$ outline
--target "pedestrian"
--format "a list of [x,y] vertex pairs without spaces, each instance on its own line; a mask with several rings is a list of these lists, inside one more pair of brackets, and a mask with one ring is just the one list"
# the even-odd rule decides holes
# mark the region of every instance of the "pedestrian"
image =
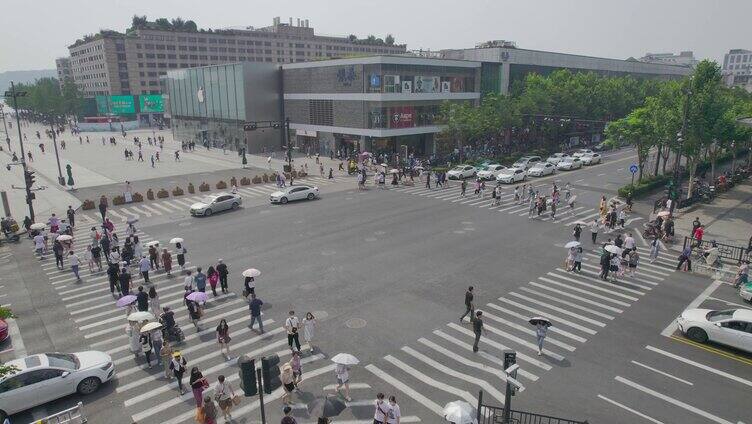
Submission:
[[656,235],[650,244],[650,251],[649,260],[652,264],[656,260],[660,251],[660,245],[659,236]]
[[626,220],[626,213],[624,209],[620,209],[617,214],[618,225],[623,229],[624,229]]
[[228,293],[228,279],[227,279],[229,271],[227,266],[220,257],[217,262],[216,270],[217,270],[219,276],[219,280],[222,293]]
[[692,234],[694,234],[698,227],[699,228],[701,225],[701,221],[700,223],[699,217],[695,217],[694,221],[692,223]]
[[203,401],[203,393],[206,388],[208,388],[208,383],[206,379],[202,374],[197,366],[192,367],[189,381],[197,408],[201,408]]
[[136,297],[137,307],[138,310],[143,312],[148,311],[149,307],[148,300],[148,294],[144,290],[144,286],[139,286],[138,288]]
[[64,268],[64,263],[63,254],[64,250],[63,246],[61,242],[56,239],[53,243],[52,251],[55,258],[56,266],[58,269],[63,270]]
[[146,284],[150,283],[149,276],[149,271],[151,266],[150,263],[149,259],[144,255],[142,255],[141,258],[138,263],[140,272]]
[[191,291],[193,290],[193,286],[194,280],[190,270],[188,270],[185,277],[184,278],[184,288]]
[[623,257],[627,255],[630,251],[636,248],[636,242],[633,236],[632,237],[632,233],[628,233],[627,237],[625,237],[624,242],[624,250],[622,255]]
[[[463,179],[463,180],[461,183],[461,191],[460,195],[461,197],[465,197],[466,195],[467,181]],[[427,187],[430,188],[430,187],[431,186]]]
[[310,353],[313,354],[314,350],[313,340],[315,332],[315,327],[319,324],[311,312],[307,312],[302,322],[303,331],[303,335],[305,343],[309,346]]
[[284,415],[280,422],[280,424],[297,424],[297,422],[293,416],[292,418],[291,412],[292,414],[292,409],[289,405],[285,405],[283,409],[283,413]]
[[594,218],[590,226],[592,244],[594,244],[595,245],[597,238],[599,228],[599,224],[597,218]]
[[110,288],[111,293],[114,295],[116,288],[118,293],[122,293],[119,285],[119,269],[117,264],[110,263],[108,266],[107,272]]
[[460,323],[462,323],[465,316],[469,317],[471,321],[474,313],[474,292],[473,294],[474,286],[469,286],[465,294],[464,302],[466,311],[460,318]]
[[538,349],[537,355],[542,356],[543,347],[545,338],[546,338],[548,326],[544,323],[540,321],[536,322],[536,337]]
[[472,320],[473,328],[475,334],[475,338],[473,346],[473,352],[478,352],[479,349],[478,346],[482,332],[484,334],[487,332],[483,326],[482,311],[475,312],[475,316]]
[[100,199],[99,206],[98,206],[100,213],[102,217],[102,221],[104,222],[106,215],[107,206],[108,206],[106,197],[102,196]]
[[153,352],[152,340],[150,335],[147,331],[147,333],[142,333],[139,338],[141,349],[145,356],[147,362],[148,368],[152,368],[151,360],[152,350]]
[[602,280],[608,280],[608,275],[610,271],[610,266],[611,254],[607,251],[604,248],[599,261],[601,269],[599,276]]
[[214,391],[217,402],[225,420],[227,422],[231,421],[232,417],[230,413],[232,408],[234,405],[233,400],[235,397],[234,389],[228,380],[227,382],[224,375],[218,375],[217,380]]
[[344,388],[345,392],[344,396],[345,400],[349,402],[352,400],[350,396],[349,379],[349,372],[350,368],[344,364],[335,364],[335,373],[337,384],[335,388],[335,394],[339,395],[342,388]]
[[69,205],[67,210],[66,212],[68,219],[68,223],[72,228],[75,227],[75,211],[71,208],[73,207]]
[[[216,329],[217,336],[217,340],[220,347],[220,351],[227,360],[231,360],[229,345],[231,338],[229,334],[229,327],[225,319],[223,317],[220,321]],[[227,353],[222,352],[223,348]]]
[[171,275],[172,256],[171,255],[167,250],[166,248],[163,248],[161,257],[162,263],[163,266],[165,271],[168,276]]
[[693,237],[697,243],[696,242],[696,246],[699,246],[702,241],[704,233],[704,225],[700,225],[697,229],[695,229],[693,233]]
[[280,376],[280,380],[283,386],[283,394],[281,399],[282,403],[287,405],[291,403],[291,394],[293,390],[295,390],[294,374],[293,373],[292,367],[289,362],[283,364],[280,368],[281,373]]
[[75,276],[77,280],[77,281],[81,281],[80,275],[79,272],[80,263],[80,259],[77,255],[72,249],[69,253],[69,261],[71,268],[71,269]]
[[399,406],[396,401],[396,397],[392,394],[389,398],[389,406],[388,413],[387,424],[400,424],[401,418],[401,411]]
[[733,283],[734,288],[738,288],[744,286],[748,283],[749,261],[744,259],[740,264],[734,279],[734,285]]
[[207,278],[206,274],[202,273],[202,269],[201,267],[197,267],[196,271],[197,271],[195,276],[194,278],[194,282],[196,286],[196,289],[200,292],[205,292],[206,286]]
[[557,202],[556,200],[552,198],[551,207],[551,217],[552,221],[555,221],[556,217],[555,217],[557,209]]
[[537,203],[537,201],[534,195],[531,195],[529,199],[529,204],[528,219],[532,219],[533,216],[536,209]]
[[568,273],[574,269],[574,257],[576,250],[574,247],[568,249],[567,257],[566,258],[564,263],[565,269]]
[[636,276],[635,275],[639,260],[639,255],[636,249],[636,248],[632,250],[631,250],[628,257],[628,261],[629,275],[632,277]]
[[185,255],[188,251],[183,247],[182,243],[176,243],[176,253],[178,265],[179,265],[184,272],[185,269]]
[[159,270],[159,253],[157,250],[156,245],[153,244],[148,247],[148,252],[150,267],[153,270]]
[[384,400],[385,395],[380,392],[376,395],[376,399],[374,405],[374,415],[373,424],[385,424],[388,416],[388,412],[389,406]]
[[212,291],[214,297],[218,296],[217,295],[216,288],[218,280],[219,277],[217,272],[214,267],[215,266],[210,265],[207,270],[207,272],[206,276]]
[[[187,299],[185,299],[187,311],[188,311],[189,317],[197,332],[201,331],[200,330],[199,321],[201,317],[201,309],[198,303]],[[186,296],[191,292],[188,288],[186,291]]]
[[292,351],[294,344],[298,352],[302,349],[299,340],[299,336],[298,332],[300,323],[293,310],[290,310],[287,318],[285,322],[285,328],[287,332],[288,344]]
[[155,160],[154,155],[150,155],[150,159],[151,167],[154,168],[155,166]]
[[334,179],[333,174],[333,168],[330,167],[328,177],[328,179]]
[[249,307],[251,318],[249,328],[253,329],[254,322],[258,321],[260,334],[264,333],[262,320],[261,315],[261,307],[264,303],[259,299],[257,298],[255,293],[251,293],[250,296]]
[[248,297],[250,294],[254,294],[255,292],[255,281],[254,277],[249,276],[244,278],[244,288],[243,293],[244,297]]
[[[683,250],[680,255],[678,259],[679,261],[677,265],[676,270],[682,269],[687,271],[691,271],[691,259],[692,245],[688,244]],[[686,262],[686,267],[683,266]],[[703,227],[701,225],[698,229]]]
[[176,351],[173,354],[172,360],[170,362],[169,369],[176,378],[178,383],[179,395],[182,396],[185,392],[182,380],[186,369],[187,362],[180,352]]
[[[142,350],[140,336],[140,324],[136,322],[129,322],[126,326],[126,334],[129,338],[129,346],[131,351],[134,355],[134,358],[137,359]],[[130,314],[126,311],[126,316]],[[129,307],[130,310],[130,304]]]
[[581,272],[581,265],[583,257],[583,251],[582,247],[577,247],[574,253],[573,266],[572,268],[573,272]]
[[580,240],[581,233],[582,229],[579,223],[576,223],[572,234],[575,240],[578,241]]
[[124,265],[120,271],[119,275],[120,291],[122,295],[128,295],[131,282],[131,275],[128,270]]
[[298,386],[302,381],[302,369],[300,357],[300,353],[293,351],[292,354],[291,359],[289,362],[291,366],[293,374],[293,381],[295,385],[295,390],[299,390]]
[[133,235],[132,241],[134,252],[134,257],[139,259],[145,256],[143,252],[143,249],[139,239],[137,235]]

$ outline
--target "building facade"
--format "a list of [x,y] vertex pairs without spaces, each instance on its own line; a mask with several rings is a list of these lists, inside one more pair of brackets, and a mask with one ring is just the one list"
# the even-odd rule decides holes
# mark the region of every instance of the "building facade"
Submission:
[[752,93],[752,51],[741,49],[731,49],[724,57],[722,71],[724,75],[724,81],[729,86],[734,86],[743,88]]
[[692,51],[682,51],[677,55],[670,53],[647,53],[639,59],[640,62],[662,64],[686,66],[693,68],[699,63],[699,60],[695,59]]
[[299,21],[294,26],[291,18],[289,24],[280,22],[276,17],[272,26],[262,28],[234,29],[190,32],[160,29],[151,24],[139,29],[129,29],[125,34],[112,31],[105,31],[69,46],[72,75],[76,83],[87,97],[98,95],[161,94],[159,78],[171,70],[238,62],[291,63],[364,54],[398,54],[406,52],[406,46],[374,42],[349,38],[316,35],[307,20]]
[[477,62],[402,56],[373,56],[368,57],[288,64],[282,65],[285,116],[290,119],[290,126],[295,132],[295,142],[299,150],[327,154],[338,150],[342,152],[367,151],[374,153],[429,154],[435,151],[434,135],[442,129],[439,119],[441,104],[446,101],[478,103],[480,96],[480,73],[481,63]]
[[249,153],[276,150],[282,145],[282,131],[278,129],[262,129],[244,133],[243,124],[250,121],[280,121],[281,112],[281,98],[279,92],[279,66],[275,64],[241,62],[237,63],[168,71],[162,79],[163,94],[166,112],[169,116],[174,138],[181,141],[193,141],[200,145],[208,143],[216,147],[225,147],[237,151],[245,147]]
[[671,79],[680,78],[691,73],[691,69],[685,66],[650,63],[567,54],[496,46],[496,43],[487,43],[478,48],[469,49],[447,50],[442,51],[442,58],[483,62],[483,80],[481,86],[482,92],[496,92],[504,94],[508,94],[514,81],[523,81],[526,75],[533,73],[547,75],[557,70],[565,69],[575,72],[593,72],[603,76],[622,76],[629,75],[640,78]]
[[57,73],[57,78],[61,86],[65,80],[72,77],[70,63],[70,58],[57,58],[55,61]]

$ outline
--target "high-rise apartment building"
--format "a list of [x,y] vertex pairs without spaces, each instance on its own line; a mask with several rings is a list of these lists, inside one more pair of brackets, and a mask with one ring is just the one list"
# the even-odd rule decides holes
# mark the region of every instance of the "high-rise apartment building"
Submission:
[[722,70],[725,83],[729,86],[736,86],[744,88],[748,91],[752,93],[752,51],[741,49],[731,49],[724,57]]
[[291,63],[325,59],[340,58],[357,55],[392,54],[406,53],[406,46],[394,44],[392,38],[385,41],[371,37],[364,39],[316,35],[307,20],[297,20],[297,24],[281,22],[279,18],[275,18],[272,26],[260,28],[209,30],[177,29],[151,22],[130,28],[124,33],[105,31],[78,41],[69,47],[71,72],[75,82],[87,97],[99,95],[160,94],[161,90],[159,77],[165,75],[168,70],[237,62]]

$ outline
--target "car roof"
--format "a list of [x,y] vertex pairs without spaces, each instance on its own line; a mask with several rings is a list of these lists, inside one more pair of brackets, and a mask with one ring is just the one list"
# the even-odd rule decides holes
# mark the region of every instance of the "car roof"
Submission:
[[752,310],[740,308],[735,311],[733,315],[733,319],[743,320],[748,322],[752,322]]
[[41,368],[45,367],[49,365],[49,361],[46,354],[36,354],[28,356],[25,357],[9,361],[4,365],[12,365],[16,367],[21,371],[27,371],[33,369]]

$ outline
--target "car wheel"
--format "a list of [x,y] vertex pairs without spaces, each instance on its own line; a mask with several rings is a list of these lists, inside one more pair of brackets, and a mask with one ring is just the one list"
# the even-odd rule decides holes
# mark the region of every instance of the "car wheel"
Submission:
[[232,210],[234,210],[238,209],[239,205],[238,203],[233,203],[231,207]]
[[281,205],[282,204],[284,204],[288,203],[288,199],[286,197],[282,197],[280,200]]
[[212,209],[207,209],[204,214],[204,216],[211,216],[212,214]]
[[315,197],[314,193],[310,193],[307,195],[307,199],[309,200],[313,200]]
[[695,327],[691,327],[693,328],[688,329],[686,333],[687,337],[692,340],[696,342],[703,343],[707,342],[708,338],[707,333],[703,329]]
[[84,395],[88,395],[94,392],[98,389],[102,382],[96,377],[87,377],[78,384],[77,391],[80,394]]

